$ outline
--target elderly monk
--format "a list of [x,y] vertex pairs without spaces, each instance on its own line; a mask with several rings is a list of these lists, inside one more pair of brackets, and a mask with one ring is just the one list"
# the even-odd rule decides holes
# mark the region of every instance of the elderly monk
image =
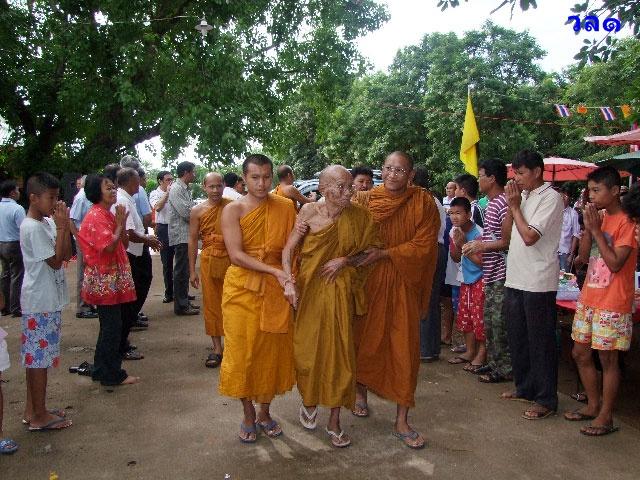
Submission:
[[[341,405],[351,410],[355,403],[355,353],[353,341],[352,324],[354,314],[365,314],[364,285],[367,269],[354,267],[362,253],[368,248],[382,245],[377,240],[375,225],[370,213],[365,209],[350,202],[353,189],[351,173],[342,166],[336,165],[324,168],[319,179],[319,189],[326,201],[303,205],[298,216],[298,223],[304,223],[310,230],[304,238],[300,254],[301,260],[295,286],[289,282],[285,287],[285,294],[295,308],[294,353],[297,377],[297,385],[302,397],[299,418],[304,427],[311,430],[317,426],[317,405],[327,406],[332,410],[326,430],[334,447],[346,447],[352,442],[341,428],[339,418]],[[282,261],[284,270],[288,274],[292,273],[292,252],[304,237],[296,229],[292,232],[284,249]],[[295,288],[299,288],[299,301]]]
[[379,228],[383,249],[370,249],[361,265],[375,264],[365,288],[370,301],[366,316],[358,318],[355,323],[357,363],[357,392],[355,416],[368,417],[367,388],[384,398],[394,401],[397,405],[394,435],[411,448],[422,448],[425,442],[423,437],[408,425],[408,408],[413,407],[419,364],[419,320],[426,314],[437,257],[437,236],[440,224],[439,214],[431,194],[422,188],[408,185],[415,174],[412,157],[402,152],[394,152],[386,158],[382,171],[383,184],[367,192],[358,192],[355,201],[368,208]]
[[[222,395],[241,399],[244,411],[244,419],[240,426],[240,440],[245,443],[256,442],[256,426],[260,427],[268,437],[278,437],[282,432],[281,427],[271,418],[269,407],[274,396],[291,390],[295,382],[293,351],[293,313],[283,291],[285,285],[293,282],[291,276],[282,270],[282,250],[295,223],[296,213],[291,201],[269,193],[272,179],[272,161],[264,155],[254,154],[247,157],[243,164],[243,176],[248,192],[245,196],[228,204],[222,212],[222,232],[231,263],[224,280],[222,308],[225,337],[225,352],[221,367],[219,390]],[[253,400],[261,404],[257,417]]]
[[[192,208],[190,215],[188,252],[190,273],[190,284],[197,289],[202,284],[204,316],[206,334],[211,337],[213,346],[213,353],[209,354],[204,366],[215,369],[222,362],[222,347],[221,338],[224,334],[221,306],[223,283],[226,271],[230,263],[222,236],[221,221],[222,209],[232,200],[221,198],[224,187],[223,177],[219,173],[211,172],[206,175],[203,181],[203,188],[207,196],[207,201],[201,203]],[[200,260],[200,277],[196,269],[196,262],[198,251],[198,240],[202,240],[202,250]]]
[[302,195],[298,189],[293,185],[295,178],[292,167],[286,165],[280,165],[277,169],[277,174],[279,183],[273,191],[274,194],[290,199],[298,210],[299,206],[316,201],[316,196],[315,192],[311,192],[309,197]]

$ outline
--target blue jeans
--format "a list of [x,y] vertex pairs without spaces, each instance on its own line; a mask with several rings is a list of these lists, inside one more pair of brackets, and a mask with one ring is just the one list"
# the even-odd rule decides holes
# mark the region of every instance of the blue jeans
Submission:
[[441,316],[440,297],[441,287],[444,282],[446,272],[447,252],[443,244],[438,244],[438,254],[436,267],[430,296],[429,309],[427,316],[420,321],[420,343],[421,357],[437,357],[440,353],[441,329]]

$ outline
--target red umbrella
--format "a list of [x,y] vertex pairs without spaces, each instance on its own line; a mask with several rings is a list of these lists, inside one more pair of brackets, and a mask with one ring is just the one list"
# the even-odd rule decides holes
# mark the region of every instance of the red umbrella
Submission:
[[[567,181],[586,180],[587,175],[598,167],[596,164],[558,157],[550,157],[544,159],[545,168],[543,176],[544,180],[549,182],[560,181]],[[508,164],[509,170],[508,174],[509,178],[514,178],[515,174],[510,164]]]
[[613,146],[624,145],[640,145],[640,129],[633,130],[624,132],[617,134],[606,136],[600,136],[584,137],[585,141],[601,145]]

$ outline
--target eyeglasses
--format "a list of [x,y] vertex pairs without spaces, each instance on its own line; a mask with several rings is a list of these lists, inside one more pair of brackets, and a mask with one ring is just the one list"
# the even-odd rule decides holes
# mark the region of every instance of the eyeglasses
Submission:
[[403,168],[394,167],[390,166],[384,166],[383,169],[386,173],[391,174],[397,176],[403,176],[407,174],[407,170]]

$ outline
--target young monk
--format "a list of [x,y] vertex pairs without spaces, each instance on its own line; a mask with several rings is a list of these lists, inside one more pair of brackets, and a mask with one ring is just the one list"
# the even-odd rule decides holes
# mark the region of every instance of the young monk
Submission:
[[319,179],[319,189],[325,201],[303,205],[297,220],[308,226],[310,231],[304,236],[294,229],[283,251],[283,269],[288,274],[292,273],[293,250],[303,239],[300,268],[295,285],[286,283],[285,294],[295,309],[294,350],[298,388],[302,397],[299,418],[304,427],[311,430],[316,429],[318,405],[328,406],[332,410],[326,430],[333,446],[340,448],[351,444],[351,439],[341,428],[339,418],[341,405],[351,410],[355,404],[355,353],[353,341],[352,322],[355,314],[365,314],[364,285],[367,269],[355,267],[361,253],[372,246],[379,246],[372,217],[367,210],[350,202],[354,189],[352,175],[343,166],[335,165],[324,168]]
[[[219,173],[211,172],[206,175],[203,181],[203,187],[207,196],[207,201],[199,204],[192,208],[190,215],[188,252],[190,272],[190,284],[197,289],[202,282],[204,318],[206,334],[212,338],[213,353],[209,354],[204,365],[209,368],[215,368],[219,366],[222,360],[222,347],[221,338],[224,334],[221,307],[223,283],[226,271],[230,263],[222,236],[221,217],[222,209],[232,200],[221,198],[224,187],[223,177]],[[202,249],[200,261],[200,277],[196,269],[196,262],[198,250],[198,240],[202,240]]]
[[[295,223],[296,214],[292,201],[269,193],[272,179],[272,161],[264,155],[252,154],[243,162],[243,175],[248,193],[240,199],[233,201],[224,208],[221,221],[224,240],[231,263],[224,280],[222,308],[225,337],[225,354],[221,366],[219,390],[220,394],[242,400],[244,418],[240,426],[240,442],[255,443],[257,425],[270,437],[282,435],[282,429],[271,417],[269,407],[274,396],[291,390],[295,382],[293,354],[293,319],[292,310],[284,295],[283,287],[293,282],[292,277],[282,270],[282,250]],[[257,416],[252,400],[261,404]]]
[[435,266],[437,262],[437,239],[440,223],[439,214],[432,195],[421,187],[408,186],[415,173],[412,157],[402,152],[394,152],[386,158],[382,171],[383,185],[366,192],[358,192],[355,200],[370,210],[379,229],[384,248],[370,248],[361,266],[375,265],[365,287],[370,302],[366,316],[356,319],[355,327],[358,387],[354,415],[362,417],[368,416],[367,389],[395,402],[397,407],[394,435],[411,448],[423,448],[425,439],[408,425],[408,410],[415,405],[414,396],[420,362],[419,329],[420,320],[427,312]]

